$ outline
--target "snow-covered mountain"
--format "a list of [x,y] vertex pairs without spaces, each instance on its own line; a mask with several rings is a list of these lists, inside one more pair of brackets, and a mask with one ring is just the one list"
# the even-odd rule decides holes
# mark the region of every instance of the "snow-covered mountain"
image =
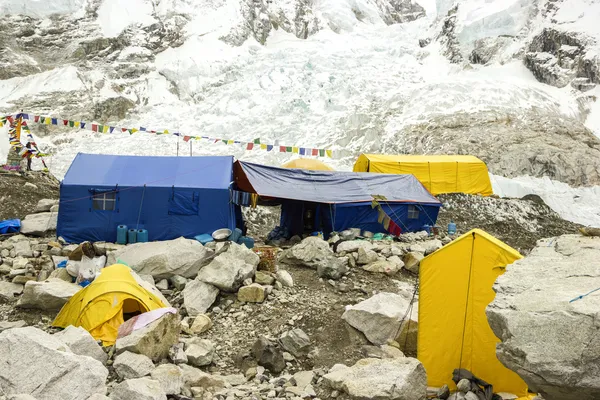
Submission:
[[[360,152],[470,153],[483,158],[493,174],[518,180],[497,179],[498,191],[511,195],[535,192],[560,209],[563,216],[582,223],[600,225],[600,190],[589,187],[600,183],[600,60],[600,0],[104,0],[0,0],[0,114],[22,110],[40,114],[124,126],[140,126],[245,141],[260,137],[263,142],[334,149],[333,166],[348,170]],[[179,146],[182,154],[189,154],[189,145],[176,137],[143,133],[102,135],[61,127],[31,126],[50,157],[50,169],[60,178],[77,152],[175,155]],[[239,158],[279,165],[291,155],[195,141],[192,154],[233,154]],[[583,213],[580,198],[588,199]]]

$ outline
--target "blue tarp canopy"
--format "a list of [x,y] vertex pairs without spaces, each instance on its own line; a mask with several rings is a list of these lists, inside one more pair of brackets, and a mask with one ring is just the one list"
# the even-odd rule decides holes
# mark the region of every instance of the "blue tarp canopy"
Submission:
[[[281,225],[290,234],[286,236],[300,235],[309,230],[323,231],[327,233],[352,228],[357,228],[374,232],[387,232],[379,219],[378,211],[371,207],[372,200],[376,199],[386,214],[405,232],[421,230],[426,224],[434,226],[441,204],[413,175],[380,174],[330,171],[319,171],[279,168],[238,161],[234,168],[235,183],[240,190],[275,199],[282,204]],[[309,211],[313,218],[305,217]]]
[[233,180],[233,156],[213,157],[177,157],[80,154],[76,156],[61,185],[57,233],[69,242],[96,241],[115,241],[117,226],[126,225],[131,229],[148,229],[149,240],[167,240],[183,236],[189,238],[221,228],[234,229],[241,220],[241,211],[230,200],[230,187]]
[[256,193],[262,196],[284,199],[333,204],[363,202],[371,202],[375,196],[383,196],[386,202],[395,202],[416,203],[432,205],[441,205],[440,201],[430,194],[418,180],[412,175],[381,174],[333,171],[319,171],[279,168],[245,162],[237,161],[235,171],[235,182],[240,189],[249,192]]

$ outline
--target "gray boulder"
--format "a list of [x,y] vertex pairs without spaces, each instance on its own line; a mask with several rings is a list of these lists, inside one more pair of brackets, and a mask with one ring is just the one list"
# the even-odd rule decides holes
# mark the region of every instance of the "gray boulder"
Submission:
[[364,240],[351,240],[349,241],[345,241],[339,244],[336,249],[336,252],[339,253],[343,252],[348,253],[357,252],[361,248],[365,250],[372,250],[376,247],[371,242]]
[[209,365],[212,363],[215,352],[214,344],[210,341],[205,339],[194,338],[188,342],[185,351],[188,360],[191,365],[199,367]]
[[385,359],[367,358],[359,361],[351,367],[339,364],[334,365],[328,374],[323,377],[325,383],[332,388],[348,394],[351,399],[370,400],[388,399],[393,400],[425,400],[427,391],[427,377],[423,365],[417,360],[413,358],[389,358]]
[[[418,327],[418,305],[413,304],[413,309],[409,319],[407,312],[411,302],[402,296],[392,293],[381,292],[375,295],[370,298],[352,306],[346,306],[346,309],[342,317],[349,325],[362,332],[371,343],[378,345],[388,344],[389,340],[395,340],[402,344],[407,343],[407,348],[403,349],[405,351],[416,351],[416,335]],[[408,333],[408,339],[405,337]]]
[[362,247],[358,249],[358,253],[357,264],[360,265],[364,265],[373,263],[378,261],[379,259],[378,255],[375,251],[371,250],[364,250],[366,249]]
[[43,199],[39,200],[36,206],[34,211],[37,213],[46,212],[50,211],[53,206],[57,206],[59,204],[59,200],[51,199]]
[[21,223],[21,228],[20,232],[23,234],[35,236],[43,236],[47,233],[51,231],[55,231],[57,226],[57,213],[45,212],[47,213],[43,213],[27,215]]
[[299,329],[294,329],[289,331],[284,332],[279,338],[280,343],[284,349],[296,357],[306,356],[310,350],[311,343],[309,337],[303,330]]
[[130,379],[143,377],[148,375],[153,371],[155,367],[152,361],[147,356],[126,351],[116,356],[113,363],[115,371],[120,378],[125,379]]
[[189,316],[196,316],[205,313],[215,301],[219,293],[219,289],[214,286],[198,280],[193,280],[188,282],[182,292],[184,300],[184,305]]
[[159,382],[164,392],[168,395],[176,395],[180,394],[184,383],[183,371],[176,365],[172,364],[163,364],[156,367],[151,374],[151,378]]
[[496,336],[502,341],[497,347],[496,353],[498,358],[505,366],[519,374],[532,390],[541,393],[546,400],[590,400],[600,398],[600,337],[597,332],[600,327],[600,297],[597,292],[578,298],[600,287],[600,269],[597,264],[600,257],[600,241],[596,238],[577,235],[566,235],[555,238],[541,240],[528,256],[507,267],[505,273],[498,278],[494,287],[496,297],[486,310],[489,323]]
[[154,361],[158,361],[168,357],[171,346],[179,342],[180,324],[177,315],[168,313],[157,320],[140,329],[133,331],[130,335],[117,339],[116,344],[116,348],[117,354],[127,351],[145,355]]
[[135,271],[139,274],[150,274],[156,279],[170,278],[174,276],[178,275],[188,278],[194,278],[202,266],[206,264],[212,256],[213,252],[207,249],[197,241],[183,238],[178,239],[158,242],[138,243],[127,246],[121,249],[110,253],[108,257],[108,264],[112,265],[119,259],[126,263]]
[[107,354],[103,351],[101,347],[91,335],[88,331],[81,327],[68,326],[68,327],[61,331],[53,335],[56,337],[68,346],[74,354],[89,356],[105,364],[108,358]]
[[5,330],[0,335],[0,394],[2,390],[6,395],[21,394],[28,394],[39,400],[52,400],[56,399],[67,400],[86,400],[94,394],[106,394],[105,382],[108,376],[108,371],[102,363],[90,357],[75,354],[60,340],[54,336],[34,327],[25,327]]
[[17,307],[31,309],[49,310],[58,311],[76,293],[83,288],[78,285],[66,282],[64,280],[52,278],[42,282],[29,281],[25,284],[22,295],[17,303]]
[[281,283],[283,287],[292,287],[294,286],[294,282],[292,277],[290,273],[284,270],[281,269],[276,272],[276,278],[277,282]]
[[400,270],[402,266],[402,262],[398,263],[387,261],[377,261],[363,266],[363,270],[366,271],[376,273],[383,273],[389,275],[394,275]]
[[237,291],[245,280],[253,277],[259,262],[259,256],[245,246],[234,243],[230,243],[228,249],[217,256],[206,266],[201,269],[196,279],[212,285],[226,292],[233,292]]
[[16,300],[16,296],[21,294],[23,291],[23,285],[19,284],[12,283],[4,281],[0,281],[0,301],[12,302]]
[[424,258],[424,253],[415,251],[412,251],[405,254],[403,260],[404,264],[404,268],[413,273],[418,274],[421,260]]
[[277,374],[281,372],[285,369],[286,365],[282,350],[277,345],[261,335],[252,347],[252,353],[258,364],[259,365],[264,367],[270,371]]
[[19,241],[15,243],[13,249],[17,257],[33,257],[33,251],[29,242],[30,241]]
[[130,379],[122,382],[114,387],[109,397],[114,400],[167,400],[166,394],[158,381],[148,378],[139,378],[135,379]]
[[337,258],[329,246],[327,242],[317,237],[307,237],[300,243],[282,252],[279,258],[280,262],[291,265],[296,265],[316,269],[319,276],[326,279],[340,279],[348,270],[348,265],[347,260]]

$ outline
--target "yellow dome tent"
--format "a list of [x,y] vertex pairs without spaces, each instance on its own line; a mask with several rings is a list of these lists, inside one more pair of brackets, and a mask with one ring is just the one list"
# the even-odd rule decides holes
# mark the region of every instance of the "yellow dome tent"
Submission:
[[303,158],[299,158],[290,161],[282,165],[283,168],[296,169],[312,170],[321,171],[333,171],[335,170],[324,163],[320,161],[315,159]]
[[495,296],[492,287],[497,277],[504,273],[506,266],[523,257],[517,251],[482,230],[474,229],[423,259],[420,264],[419,291],[419,318],[417,356],[427,371],[428,385],[434,387],[440,387],[446,384],[452,389],[456,387],[451,379],[453,370],[459,368],[467,369],[479,378],[493,385],[494,392],[508,392],[527,399],[528,392],[526,383],[514,372],[502,365],[496,356],[496,346],[500,341],[494,334],[487,320],[485,309]]
[[127,266],[120,264],[115,264],[101,270],[100,275],[88,286],[74,295],[63,307],[54,321],[52,326],[65,328],[70,325],[83,327],[97,340],[102,340],[104,346],[113,345],[116,341],[119,327],[124,321],[124,314],[137,313],[143,313],[160,308],[166,307],[161,300],[138,284]]
[[493,194],[492,187],[486,164],[477,157],[468,155],[389,155],[361,154],[354,165],[353,172],[366,172],[396,174],[412,174],[434,195],[446,193],[458,193],[477,194],[488,196]]

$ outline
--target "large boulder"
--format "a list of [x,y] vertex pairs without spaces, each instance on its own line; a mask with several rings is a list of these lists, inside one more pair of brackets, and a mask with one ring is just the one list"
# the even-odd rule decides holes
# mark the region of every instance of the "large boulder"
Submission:
[[24,288],[22,284],[18,284],[2,281],[0,281],[0,301],[11,302],[16,300],[16,296],[21,294]]
[[114,387],[110,395],[110,399],[115,400],[167,400],[166,394],[162,388],[159,381],[148,378],[139,378],[135,379],[130,379],[122,382]]
[[18,302],[16,307],[31,309],[49,310],[58,311],[76,293],[83,288],[79,285],[73,284],[60,279],[52,278],[42,282],[29,281],[24,285],[23,293]]
[[24,241],[19,241],[15,243],[13,249],[15,253],[16,257],[33,257],[33,252],[29,241],[23,240]]
[[286,264],[302,266],[317,269],[318,266],[328,262],[334,255],[327,242],[317,237],[307,237],[299,243],[281,253],[279,257],[279,261]]
[[505,273],[498,278],[494,287],[496,297],[486,310],[489,323],[496,336],[502,341],[497,347],[497,357],[506,366],[519,374],[532,390],[541,393],[546,400],[590,400],[600,398],[600,306],[600,297],[597,292],[589,293],[600,287],[600,242],[597,238],[574,235],[566,235],[556,238],[541,240],[528,256],[508,266]]
[[56,337],[68,346],[72,352],[76,354],[89,356],[105,364],[108,358],[107,354],[103,351],[101,347],[88,331],[81,327],[68,326],[68,327],[53,335]]
[[53,206],[55,206],[59,204],[59,200],[51,199],[43,199],[39,200],[36,206],[34,211],[37,213],[45,212],[49,212]]
[[149,375],[155,368],[153,362],[147,356],[126,351],[115,357],[113,365],[118,376],[123,379],[130,379],[143,377]]
[[266,288],[258,283],[253,283],[248,286],[244,286],[239,289],[237,296],[238,301],[242,302],[257,303],[261,303],[265,300],[266,296]]
[[252,353],[259,365],[264,367],[270,371],[277,374],[281,372],[285,369],[286,365],[282,350],[274,343],[265,337],[260,336],[254,344],[252,348]]
[[27,215],[21,223],[21,228],[20,232],[23,234],[35,236],[44,236],[48,232],[56,230],[57,224],[57,219],[58,213],[46,212],[43,213]]
[[127,336],[117,339],[116,344],[116,350],[118,354],[127,351],[145,355],[154,361],[158,361],[168,357],[170,347],[178,342],[180,330],[180,323],[176,314],[166,313],[165,315],[140,329],[135,330]]
[[228,249],[217,256],[206,266],[201,269],[197,276],[197,279],[204,282],[212,285],[226,292],[235,292],[241,286],[243,281],[254,276],[258,264],[260,260],[258,255],[245,246],[234,243],[230,243]]
[[219,289],[214,286],[198,280],[193,280],[188,282],[182,292],[184,300],[184,305],[189,316],[194,316],[204,314],[215,301],[219,293]]
[[416,351],[416,336],[418,325],[418,306],[413,304],[412,314],[409,310],[410,301],[398,294],[382,292],[375,295],[370,298],[352,306],[347,306],[342,318],[350,325],[363,333],[370,342],[377,345],[383,345],[392,340],[397,340],[402,344],[406,343],[405,351]]
[[311,344],[310,339],[306,333],[302,329],[297,328],[289,331],[284,332],[279,338],[280,343],[284,349],[296,357],[306,356],[310,349]]
[[194,338],[186,345],[185,353],[191,365],[199,367],[209,365],[212,363],[215,352],[214,344],[210,341],[205,339]]
[[389,358],[385,359],[367,358],[360,360],[351,367],[339,364],[334,365],[328,374],[323,377],[325,383],[332,388],[347,393],[352,399],[371,400],[389,399],[394,400],[425,400],[427,392],[427,378],[424,366],[415,358]]
[[0,392],[10,396],[14,394],[28,394],[39,400],[52,400],[56,399],[67,400],[86,400],[94,394],[106,394],[105,382],[108,376],[108,371],[102,363],[90,357],[75,354],[58,338],[34,327],[24,327],[5,330],[0,335]]
[[349,241],[345,241],[337,245],[336,250],[337,253],[344,252],[349,253],[353,252],[357,252],[361,248],[366,251],[374,249],[376,247],[371,242],[364,240],[351,240]]
[[120,260],[128,265],[135,271],[140,274],[150,274],[156,279],[170,278],[177,275],[183,276],[187,278],[194,278],[202,266],[206,264],[212,256],[213,252],[205,247],[197,241],[183,238],[178,239],[158,242],[138,243],[127,246],[121,249],[110,253],[108,257],[108,264],[111,265]]
[[171,364],[162,364],[154,369],[151,374],[152,379],[157,380],[160,384],[164,392],[168,395],[176,395],[181,393],[181,390],[184,384],[184,380],[183,371],[177,365]]

